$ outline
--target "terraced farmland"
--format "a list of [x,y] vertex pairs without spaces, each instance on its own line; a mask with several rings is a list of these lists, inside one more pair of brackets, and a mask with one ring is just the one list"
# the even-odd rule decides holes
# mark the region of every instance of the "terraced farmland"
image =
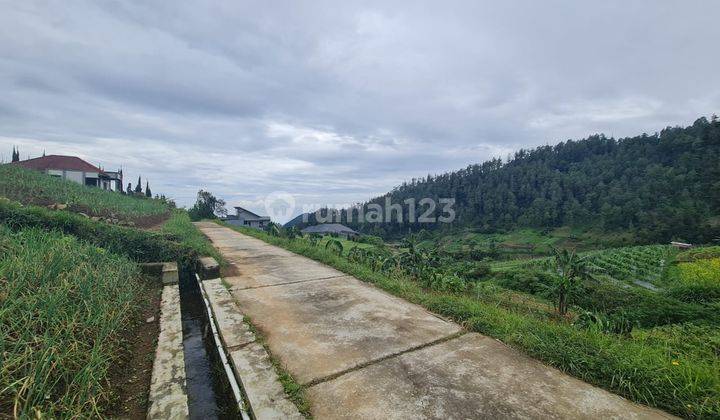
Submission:
[[104,191],[98,188],[84,186],[73,182],[54,178],[43,173],[8,164],[0,165],[0,196],[26,204],[44,205],[53,204],[66,204],[69,209],[103,217],[112,216],[120,218],[136,220],[147,218],[158,218],[169,214],[168,206],[159,200],[131,197],[115,192]]
[[[661,285],[669,265],[676,254],[676,250],[668,245],[646,245],[585,252],[580,255],[590,257],[591,263],[603,275],[611,279],[648,288]],[[543,268],[549,263],[549,258],[536,258],[538,259],[501,261],[492,264],[493,270],[500,271],[517,268]]]

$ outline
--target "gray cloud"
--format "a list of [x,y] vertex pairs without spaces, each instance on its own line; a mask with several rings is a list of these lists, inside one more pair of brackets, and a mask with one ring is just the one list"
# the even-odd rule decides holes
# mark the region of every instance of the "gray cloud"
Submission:
[[720,31],[714,20],[720,10],[717,2],[613,1],[592,4],[571,1],[459,2],[191,2],[3,2],[0,25],[0,152],[8,157],[12,145],[20,146],[23,154],[77,154],[108,167],[123,165],[133,183],[139,173],[150,179],[153,190],[175,197],[182,205],[190,205],[198,188],[207,188],[232,203],[260,207],[264,196],[276,190],[296,194],[299,203],[344,203],[364,200],[409,179],[458,168],[519,149],[602,132],[615,137],[655,131],[667,125],[686,124],[720,109],[720,88],[713,83],[720,60],[714,50]]

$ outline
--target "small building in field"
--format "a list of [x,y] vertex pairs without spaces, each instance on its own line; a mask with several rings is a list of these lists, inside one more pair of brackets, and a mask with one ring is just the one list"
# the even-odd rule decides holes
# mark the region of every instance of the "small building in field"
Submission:
[[259,229],[263,229],[268,226],[271,220],[270,217],[260,216],[244,208],[236,206],[236,215],[229,215],[224,219],[227,223],[240,226],[244,226]]
[[693,247],[693,245],[692,244],[680,242],[673,241],[669,243],[674,247],[678,249],[689,249]]
[[304,234],[334,235],[343,237],[348,239],[353,238],[359,236],[359,233],[348,227],[344,225],[336,223],[327,223],[325,224],[320,224],[312,226],[308,226],[300,231]]
[[75,156],[51,155],[14,162],[12,164],[26,168],[43,172],[51,176],[75,182],[82,185],[98,187],[104,190],[113,191],[122,191],[123,185],[122,174],[122,170],[111,172],[105,171]]

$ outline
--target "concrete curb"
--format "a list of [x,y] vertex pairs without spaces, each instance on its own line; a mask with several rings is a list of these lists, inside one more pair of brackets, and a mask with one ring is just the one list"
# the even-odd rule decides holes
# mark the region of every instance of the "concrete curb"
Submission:
[[219,334],[225,350],[228,354],[235,378],[241,386],[250,411],[255,419],[303,419],[296,406],[288,400],[268,355],[262,345],[256,342],[256,338],[244,321],[244,317],[232,296],[219,279],[206,280],[201,283],[204,292],[209,302],[217,324]]
[[189,418],[189,412],[185,378],[186,378],[185,370],[179,288],[177,284],[164,286],[162,294],[160,325],[160,331],[153,368],[149,397],[150,406],[147,415],[147,419],[184,419]]

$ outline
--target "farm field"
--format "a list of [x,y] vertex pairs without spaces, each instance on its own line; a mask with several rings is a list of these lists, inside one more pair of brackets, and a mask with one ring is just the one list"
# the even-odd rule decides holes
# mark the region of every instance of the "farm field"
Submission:
[[[667,271],[677,252],[674,248],[668,245],[649,245],[643,246],[626,247],[584,252],[578,255],[588,258],[592,266],[599,276],[633,285],[649,288],[659,287],[665,283]],[[551,257],[500,261],[491,263],[491,267],[497,271],[522,268],[542,268],[550,262]]]
[[[352,247],[326,248],[316,241],[301,237],[288,237],[240,227],[232,227],[239,231],[325,263],[463,324],[470,330],[487,334],[586,381],[596,384],[640,403],[651,405],[687,418],[710,418],[720,416],[720,298],[699,300],[691,293],[679,294],[674,286],[682,282],[673,273],[678,269],[685,273],[714,273],[715,260],[702,258],[701,268],[691,270],[675,260],[685,255],[663,245],[639,246],[582,252],[597,267],[605,267],[605,280],[582,282],[571,294],[569,312],[563,316],[556,312],[557,287],[551,270],[546,267],[551,258],[541,258],[531,261],[462,261],[434,253],[412,241],[405,241],[397,248],[366,246],[363,253],[353,252]],[[702,295],[707,297],[707,281],[715,291],[720,289],[720,284],[712,283],[714,278],[700,274],[705,288]],[[658,289],[653,290],[633,282],[639,278]],[[692,250],[698,255],[705,255],[701,250]]]
[[[162,210],[161,220],[171,216],[163,225],[151,230],[118,225],[106,219],[90,218],[73,211],[57,210],[26,203],[42,203],[41,197],[53,196],[53,183],[69,184],[70,191],[75,185],[38,174],[52,182],[38,184],[36,189],[23,191],[31,195],[24,206],[0,195],[0,417],[146,417],[150,376],[158,333],[158,311],[162,284],[142,276],[137,262],[176,261],[182,267],[194,267],[199,256],[212,255],[215,251],[191,223],[185,210],[171,210],[164,204],[151,211]],[[160,206],[159,201],[134,198],[77,185],[77,203],[97,203],[99,209],[107,209],[117,204],[131,210],[127,214],[148,214],[142,205]]]
[[85,186],[69,181],[54,178],[46,174],[13,165],[0,165],[0,196],[25,204],[31,204],[43,206],[54,204],[67,205],[68,209],[75,212],[82,212],[90,216],[109,217],[132,221],[142,225],[154,224],[166,218],[169,212],[168,205],[158,200],[133,197]]
[[[43,415],[54,417],[94,417],[107,414],[109,409],[119,414],[124,412],[118,399],[122,392],[118,385],[125,383],[124,371],[134,375],[139,373],[125,365],[133,353],[140,325],[144,324],[143,312],[153,312],[159,298],[159,289],[143,281],[136,264],[131,260],[77,240],[72,236],[30,228],[12,231],[0,223],[0,343],[0,414],[18,417],[37,417]],[[140,408],[146,402],[138,401]]]

